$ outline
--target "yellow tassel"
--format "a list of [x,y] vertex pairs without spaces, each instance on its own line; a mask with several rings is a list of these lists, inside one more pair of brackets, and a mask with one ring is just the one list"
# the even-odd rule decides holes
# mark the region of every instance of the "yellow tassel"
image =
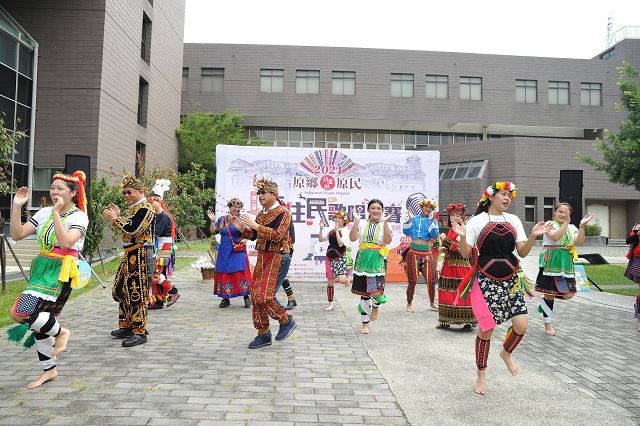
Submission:
[[71,288],[75,288],[80,285],[79,272],[77,264],[77,260],[74,256],[67,255],[63,257],[60,273],[58,279],[61,282],[67,282],[71,279]]

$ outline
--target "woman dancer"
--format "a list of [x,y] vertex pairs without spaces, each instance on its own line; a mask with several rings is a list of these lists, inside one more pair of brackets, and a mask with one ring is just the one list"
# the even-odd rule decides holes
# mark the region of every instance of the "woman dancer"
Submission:
[[[633,227],[629,235],[626,240],[626,243],[630,245],[629,251],[627,255],[629,262],[626,270],[624,276],[636,283],[640,284],[640,246],[639,241],[640,227],[640,223],[636,223]],[[634,316],[636,319],[636,325],[639,332],[640,330],[640,294],[639,292],[634,307]]]
[[516,196],[516,186],[510,182],[497,182],[485,190],[481,199],[475,216],[465,225],[461,218],[452,218],[452,229],[460,236],[459,247],[460,253],[466,257],[474,253],[473,269],[461,282],[459,289],[460,298],[464,300],[470,296],[473,311],[480,327],[476,340],[477,381],[473,390],[478,394],[484,395],[486,391],[486,369],[491,336],[496,326],[510,319],[512,323],[507,332],[500,355],[511,374],[515,376],[520,371],[512,359],[511,354],[521,340],[527,328],[528,320],[527,309],[523,293],[530,293],[524,275],[519,273],[518,258],[513,254],[514,248],[520,257],[526,257],[530,251],[537,236],[549,231],[551,226],[542,222],[535,224],[528,239],[520,220],[517,216],[505,212]]
[[354,266],[354,275],[351,293],[361,296],[358,309],[361,315],[361,333],[369,334],[369,322],[377,319],[379,305],[386,302],[384,291],[386,268],[385,258],[390,251],[386,245],[392,242],[392,234],[389,228],[388,222],[391,217],[390,214],[382,218],[384,207],[382,201],[373,198],[368,204],[367,209],[370,218],[364,223],[360,224],[360,217],[356,215],[349,235],[351,242],[359,239],[360,243]]
[[449,216],[449,230],[447,235],[441,234],[442,243],[439,251],[445,254],[444,260],[438,283],[438,301],[439,323],[436,328],[447,328],[452,324],[464,324],[463,330],[470,330],[477,322],[473,313],[470,299],[455,304],[459,284],[461,280],[470,270],[469,260],[461,255],[458,248],[459,237],[451,227],[452,218],[459,218],[466,224],[466,206],[462,204],[451,204],[446,208]]
[[[53,176],[49,192],[54,206],[42,208],[26,223],[21,223],[21,209],[28,202],[29,190],[25,187],[20,188],[14,196],[10,227],[11,237],[17,241],[35,233],[38,237],[40,253],[31,263],[29,283],[18,299],[11,311],[12,318],[21,324],[9,330],[9,340],[19,343],[29,329],[34,333],[23,343],[26,349],[35,343],[43,373],[35,380],[28,384],[27,388],[36,388],[57,377],[56,356],[66,350],[70,332],[67,328],[62,327],[57,320],[73,288],[79,286],[77,258],[83,247],[88,221],[85,202],[84,185],[86,178],[83,172],[77,171],[72,176],[59,173]],[[77,197],[78,208],[72,201]]]
[[545,333],[552,336],[556,335],[552,322],[555,297],[567,300],[573,297],[576,292],[574,262],[578,259],[576,247],[585,241],[585,226],[594,217],[590,215],[586,216],[581,220],[578,228],[570,224],[572,209],[569,203],[557,203],[554,209],[555,221],[549,222],[553,228],[543,236],[543,250],[540,254],[539,263],[540,270],[537,277],[535,291],[544,294],[538,309],[544,316],[545,328]]
[[324,222],[320,219],[320,228],[318,238],[320,242],[324,241],[328,239],[329,243],[326,253],[326,258],[325,262],[326,270],[326,276],[328,280],[327,291],[328,305],[326,309],[328,311],[333,310],[334,284],[336,280],[346,286],[349,284],[346,273],[347,269],[347,260],[345,255],[347,248],[344,242],[342,234],[342,230],[349,221],[349,218],[344,211],[337,211],[333,213],[332,218],[335,222],[335,226],[326,237],[323,234]]
[[230,306],[230,299],[239,296],[243,296],[245,309],[250,307],[250,297],[251,275],[248,257],[246,249],[246,242],[233,224],[231,218],[238,217],[243,206],[242,201],[237,198],[233,198],[227,204],[230,213],[217,219],[212,211],[206,211],[210,222],[210,232],[221,235],[217,256],[214,280],[214,294],[222,298],[219,308],[226,308]]

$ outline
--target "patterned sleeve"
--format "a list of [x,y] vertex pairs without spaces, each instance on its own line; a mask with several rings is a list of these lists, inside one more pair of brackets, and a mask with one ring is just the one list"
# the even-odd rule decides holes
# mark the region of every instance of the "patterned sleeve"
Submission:
[[151,209],[143,207],[137,210],[133,217],[129,219],[121,217],[115,219],[112,223],[115,230],[122,235],[124,242],[130,241],[134,237],[144,232],[149,227],[154,225],[155,214]]
[[76,230],[80,231],[82,235],[86,235],[87,230],[89,221],[87,214],[80,210],[71,215],[66,221],[69,225],[69,230]]
[[291,216],[285,208],[274,220],[276,227],[275,229],[263,225],[259,225],[257,232],[257,234],[259,237],[268,241],[281,241],[288,233],[291,220]]

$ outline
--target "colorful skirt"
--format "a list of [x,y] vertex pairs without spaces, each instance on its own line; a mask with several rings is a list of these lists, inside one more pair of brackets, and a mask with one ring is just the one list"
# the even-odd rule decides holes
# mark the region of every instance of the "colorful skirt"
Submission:
[[640,257],[635,257],[630,259],[626,270],[624,274],[625,277],[637,283],[640,283]]
[[434,255],[429,244],[422,244],[412,243],[406,254],[404,265],[405,272],[409,283],[417,283],[420,274],[423,274],[428,285],[434,285],[437,279],[437,259]]
[[442,324],[477,324],[471,304],[471,299],[462,300],[458,300],[458,304],[455,304],[457,297],[457,291],[461,280],[470,270],[468,259],[464,258],[457,252],[453,252],[445,258],[438,282],[438,302],[439,322]]
[[329,260],[325,257],[326,269],[326,277],[329,279],[333,278],[337,278],[341,276],[345,276],[347,272],[347,261],[345,256],[343,256],[333,260]]
[[523,293],[519,290],[511,290],[517,285],[518,277],[515,273],[512,277],[502,281],[490,278],[478,270],[477,276],[473,283],[471,291],[469,295],[471,302],[474,314],[482,331],[487,331],[493,329],[498,325],[518,315],[524,315],[528,313]]
[[246,296],[250,295],[251,287],[251,277],[248,257],[247,256],[245,270],[229,273],[215,272],[214,281],[214,294],[224,299],[234,298],[240,296]]
[[386,269],[386,265],[384,257],[380,255],[379,249],[361,249],[358,250],[354,264],[353,280],[351,292],[357,295],[366,296],[374,292],[384,292]]

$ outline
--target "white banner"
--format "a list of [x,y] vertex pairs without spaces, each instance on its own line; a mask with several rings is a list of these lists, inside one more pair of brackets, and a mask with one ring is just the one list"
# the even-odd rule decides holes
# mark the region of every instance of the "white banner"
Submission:
[[[407,241],[402,232],[402,224],[407,218],[407,208],[411,208],[414,213],[419,214],[418,204],[423,198],[438,199],[439,177],[439,151],[396,151],[302,148],[257,147],[218,145],[216,149],[216,217],[228,213],[227,202],[234,197],[242,200],[244,204],[243,213],[257,214],[260,208],[253,184],[253,175],[260,174],[278,184],[281,199],[289,206],[295,228],[294,254],[289,273],[290,279],[306,281],[325,280],[325,255],[327,244],[318,242],[319,220],[325,221],[325,235],[334,225],[331,216],[335,210],[345,210],[352,219],[356,213],[362,218],[366,218],[366,206],[370,199],[378,198],[384,203],[385,214],[393,213],[390,225],[393,234],[386,281],[405,281],[404,274],[397,262],[401,245]],[[349,242],[354,258],[357,250],[357,242]],[[247,246],[250,255],[255,255],[253,243]]]

